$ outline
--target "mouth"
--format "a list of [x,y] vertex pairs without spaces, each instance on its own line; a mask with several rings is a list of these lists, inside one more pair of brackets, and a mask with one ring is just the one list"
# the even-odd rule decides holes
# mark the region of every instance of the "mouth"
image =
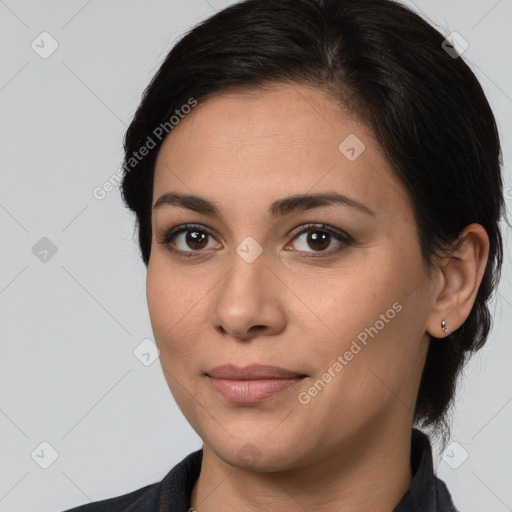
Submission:
[[308,376],[286,369],[280,367],[264,365],[254,365],[243,367],[237,367],[233,365],[223,365],[210,370],[206,374],[214,390],[224,397],[228,401],[234,403],[244,404],[256,403],[267,399],[276,394],[291,389]]

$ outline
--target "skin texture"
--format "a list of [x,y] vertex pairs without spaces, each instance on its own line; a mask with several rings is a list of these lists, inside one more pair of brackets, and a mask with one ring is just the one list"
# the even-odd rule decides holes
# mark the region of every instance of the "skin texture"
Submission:
[[[218,204],[221,218],[166,203],[152,210],[153,238],[147,278],[147,294],[150,317],[166,381],[181,411],[204,442],[202,471],[193,491],[191,506],[201,512],[228,510],[355,510],[391,511],[411,485],[410,438],[414,405],[431,334],[442,339],[441,320],[445,319],[450,331],[459,328],[471,310],[487,259],[488,239],[481,225],[470,225],[461,248],[446,259],[441,259],[429,275],[422,259],[411,202],[405,187],[398,181],[371,131],[339,106],[325,91],[305,85],[275,84],[264,89],[219,94],[198,105],[169,135],[160,149],[155,168],[153,204],[165,193],[195,194]],[[229,363],[239,366],[262,364],[279,366],[308,376],[291,388],[255,404],[232,404],[214,390],[206,373],[216,366]],[[286,196],[334,191],[367,205],[373,215],[347,205],[333,204],[273,218],[268,211],[271,203]],[[176,236],[166,245],[161,242],[170,229],[190,222],[213,232],[204,242],[187,244],[186,232]],[[324,244],[308,241],[308,233],[325,233],[320,226],[302,230],[308,223],[326,224],[347,234],[354,240],[347,245],[331,235]],[[366,146],[363,152],[352,162],[337,147],[352,133]],[[250,264],[235,250],[250,236],[261,246],[262,253]],[[314,395],[307,392],[331,367],[331,379]],[[377,332],[365,345],[357,341],[360,333],[377,324]],[[355,340],[362,349],[349,360],[344,356]],[[173,254],[169,246],[193,254],[189,259]],[[342,370],[332,370],[339,356],[343,356]],[[299,402],[299,393],[310,398],[307,404]],[[395,305],[395,315],[385,314]]]

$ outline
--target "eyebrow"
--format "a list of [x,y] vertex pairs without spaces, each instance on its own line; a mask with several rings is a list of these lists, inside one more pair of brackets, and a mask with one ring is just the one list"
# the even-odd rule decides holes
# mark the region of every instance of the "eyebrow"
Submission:
[[[323,206],[338,204],[355,208],[369,215],[375,216],[375,212],[371,210],[368,206],[359,201],[336,192],[324,192],[326,193],[304,194],[294,195],[277,200],[272,203],[269,208],[269,214],[273,217],[281,217],[297,211],[304,211]],[[152,209],[158,209],[165,205],[173,205],[192,210],[199,213],[218,217],[222,217],[220,207],[214,202],[193,194],[182,194],[174,192],[167,192],[158,198]]]

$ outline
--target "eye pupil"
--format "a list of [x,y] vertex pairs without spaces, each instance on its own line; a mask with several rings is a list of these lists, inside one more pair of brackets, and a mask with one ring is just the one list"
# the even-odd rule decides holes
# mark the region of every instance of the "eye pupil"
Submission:
[[320,249],[324,249],[329,246],[330,240],[330,235],[327,233],[318,231],[314,231],[309,233],[308,238],[308,243],[319,244],[321,244],[321,248],[317,246],[312,248]]
[[204,247],[204,243],[207,239],[208,234],[198,231],[188,231],[186,237],[186,242],[191,248],[196,249],[200,249]]

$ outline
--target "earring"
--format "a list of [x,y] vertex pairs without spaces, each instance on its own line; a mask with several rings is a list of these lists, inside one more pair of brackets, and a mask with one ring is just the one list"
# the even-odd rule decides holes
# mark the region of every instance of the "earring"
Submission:
[[441,322],[441,330],[442,328],[443,332],[447,332],[448,330],[448,328],[446,323],[444,319]]

